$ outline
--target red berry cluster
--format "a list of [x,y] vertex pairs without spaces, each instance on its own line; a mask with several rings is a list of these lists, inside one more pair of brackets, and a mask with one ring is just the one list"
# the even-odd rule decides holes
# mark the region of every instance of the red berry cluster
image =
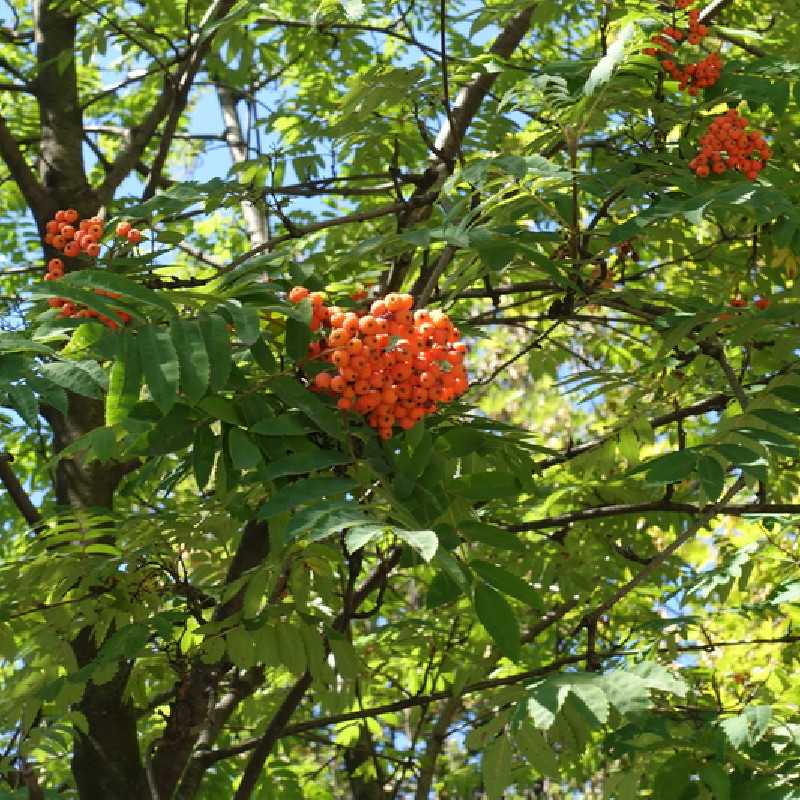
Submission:
[[[729,300],[729,306],[738,310],[735,312],[729,312],[725,311],[717,315],[717,321],[729,321],[733,319],[735,315],[740,315],[738,309],[746,308],[748,304],[748,300],[739,291]],[[771,303],[769,297],[759,296],[753,300],[754,307],[761,311],[765,310],[770,307]]]
[[319,372],[312,381],[310,389],[338,396],[338,408],[362,414],[383,439],[391,438],[395,426],[409,430],[423,417],[436,411],[439,403],[449,403],[468,389],[468,377],[463,363],[467,348],[459,339],[459,332],[443,311],[413,310],[413,297],[408,294],[392,293],[372,303],[369,311],[351,311],[335,306],[326,306],[323,293],[309,291],[304,287],[295,287],[289,294],[290,301],[297,304],[308,296],[313,306],[312,329],[329,328],[324,337],[309,346],[308,358],[321,360],[333,366],[335,370]]
[[100,242],[104,232],[104,222],[102,218],[97,216],[82,220],[76,209],[58,210],[54,217],[46,223],[45,243],[64,253],[68,257],[76,257],[83,253],[93,258],[97,257],[100,253]]
[[[748,304],[747,299],[739,293],[738,293],[732,297],[729,304],[735,308],[745,308]],[[752,304],[759,310],[766,310],[770,304],[770,300],[765,297],[757,297]]]
[[[667,26],[650,40],[658,47],[646,48],[643,53],[660,58],[662,67],[673,79],[679,82],[679,88],[694,96],[698,95],[700,90],[714,85],[719,79],[723,65],[722,60],[717,52],[712,52],[699,61],[682,65],[670,57],[683,42],[698,46],[709,33],[709,28],[700,22],[700,11],[692,8],[688,13],[688,32],[674,26]],[[684,10],[695,4],[696,0],[677,0],[676,10]]]
[[762,134],[758,131],[748,132],[744,129],[748,126],[748,119],[740,115],[737,110],[731,109],[712,122],[707,131],[700,139],[701,150],[688,166],[700,177],[707,177],[710,173],[721,174],[728,170],[738,170],[751,180],[755,180],[771,155],[770,149]]

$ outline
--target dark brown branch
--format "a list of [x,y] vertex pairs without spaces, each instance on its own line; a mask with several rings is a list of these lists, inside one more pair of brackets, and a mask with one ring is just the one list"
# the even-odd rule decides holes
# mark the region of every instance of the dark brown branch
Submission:
[[[705,513],[705,508],[687,503],[678,503],[667,500],[660,500],[647,503],[601,506],[538,520],[504,526],[507,531],[517,533],[564,527],[574,523],[612,517],[639,515],[656,512],[661,513],[673,513],[692,516]],[[729,504],[719,508],[718,513],[734,516],[757,514],[769,515],[800,514],[800,504],[784,503],[754,503],[750,504]]]
[[608,598],[593,609],[590,613],[585,615],[584,620],[598,619],[651,575],[668,559],[685,544],[694,537],[716,516],[723,513],[731,500],[746,486],[746,476],[741,476],[724,494],[719,501],[708,506],[703,509],[698,519],[694,522],[669,545],[652,557],[651,561],[645,566],[630,580],[624,584]]
[[[485,72],[479,74],[461,88],[453,104],[452,112],[440,131],[434,144],[437,157],[426,172],[426,179],[419,184],[412,199],[429,193],[437,196],[444,180],[451,171],[467,132],[474,118],[498,77],[497,72]],[[519,45],[529,29],[535,4],[531,4],[520,11],[507,22],[489,49],[489,54],[505,59],[509,58]],[[401,286],[411,263],[411,254],[404,254],[396,263],[383,282],[388,290],[395,291]],[[404,228],[422,221],[430,212],[431,202],[407,210],[400,218],[400,227]]]
[[[712,397],[675,411],[651,419],[649,423],[652,428],[662,427],[695,416],[700,416],[706,413],[724,410],[731,400],[731,396],[724,394],[717,394]],[[584,444],[572,447],[562,454],[538,461],[534,466],[535,471],[542,471],[561,464],[573,459],[600,446],[619,431],[612,431],[608,435]]]
[[9,454],[0,454],[0,479],[20,513],[30,526],[35,527],[41,522],[41,516],[22,486],[10,465],[14,458]]
[[269,252],[280,244],[293,239],[298,239],[310,234],[332,227],[375,219],[397,213],[411,205],[423,205],[432,201],[433,197],[426,195],[404,202],[395,203],[311,224],[304,227],[294,227],[291,232],[273,238],[269,241],[239,256],[228,265],[227,271],[233,270],[251,258],[264,252]]
[[46,197],[44,189],[37,179],[33,171],[26,161],[19,147],[6,123],[4,118],[0,117],[0,155],[18,186],[30,208],[42,208],[46,203]]

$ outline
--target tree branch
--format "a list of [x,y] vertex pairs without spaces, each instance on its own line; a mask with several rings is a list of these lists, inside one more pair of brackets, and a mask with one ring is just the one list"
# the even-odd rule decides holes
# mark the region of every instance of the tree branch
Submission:
[[[443,125],[434,143],[436,157],[426,172],[426,178],[420,183],[411,199],[430,193],[437,197],[444,180],[450,173],[468,129],[485,98],[489,93],[498,76],[497,72],[484,72],[478,74],[459,91],[452,108],[452,112]],[[489,49],[489,54],[506,59],[510,57],[529,29],[535,4],[531,4],[519,12],[507,22]],[[396,291],[401,285],[411,264],[410,253],[399,258],[392,269],[382,282],[388,291]],[[416,210],[409,209],[400,217],[400,228],[407,227],[424,219],[430,214],[430,203],[418,205]]]
[[33,171],[26,161],[4,118],[0,115],[0,155],[18,186],[30,208],[42,208],[46,203],[46,195],[44,189],[37,179]]
[[423,205],[433,200],[433,196],[425,195],[412,200],[380,206],[376,208],[326,220],[303,227],[296,227],[291,231],[283,235],[274,237],[261,245],[253,248],[234,259],[228,266],[226,271],[230,272],[251,258],[264,252],[270,252],[280,244],[293,239],[298,239],[313,233],[332,227],[359,222],[367,221],[396,213],[407,208],[410,205]]
[[731,499],[746,486],[746,477],[743,475],[736,480],[719,501],[708,506],[701,512],[701,516],[681,534],[668,546],[653,556],[651,561],[631,579],[583,618],[587,619],[597,619],[638,586],[679,549],[700,531],[716,516],[722,513]]
[[4,485],[17,509],[31,527],[36,528],[41,521],[41,516],[22,486],[10,465],[14,458],[11,454],[0,454],[0,481]]
[[[294,684],[262,735],[255,741],[240,783],[233,800],[249,800],[261,774],[265,762],[275,744],[285,733],[286,725],[303,698],[312,681],[312,675],[307,671]],[[370,594],[384,584],[392,570],[399,562],[403,552],[401,547],[396,547],[379,564],[371,574],[353,594],[346,608],[337,616],[332,625],[335,630],[342,632],[348,627],[355,613]]]
[[[705,514],[704,508],[688,503],[678,503],[667,500],[660,500],[647,503],[601,506],[538,520],[504,526],[504,530],[515,533],[528,532],[553,528],[562,528],[573,523],[613,517],[644,514],[653,512],[692,515]],[[735,516],[742,516],[752,514],[800,514],[800,504],[784,503],[754,503],[750,504],[728,504],[719,508],[717,513]]]

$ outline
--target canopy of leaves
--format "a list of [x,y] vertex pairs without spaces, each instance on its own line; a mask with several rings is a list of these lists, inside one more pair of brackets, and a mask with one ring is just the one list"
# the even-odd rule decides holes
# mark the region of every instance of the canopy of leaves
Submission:
[[[685,18],[668,3],[323,0],[319,3],[212,0],[11,1],[0,12],[0,304],[0,798],[159,800],[278,798],[603,798],[607,800],[791,800],[800,796],[798,655],[800,368],[800,196],[796,129],[800,119],[800,4],[719,0],[697,7],[710,32],[700,45],[680,45],[682,63],[718,50],[725,65],[717,83],[691,96],[645,52],[653,35]],[[307,388],[319,366],[306,359],[313,309],[286,297],[300,283],[345,309],[402,288],[423,307],[445,309],[469,345],[470,391],[383,442],[363,419]],[[735,169],[700,178],[688,167],[711,120],[735,107],[770,144],[766,168],[753,180]],[[107,219],[111,232],[102,257],[71,260],[64,278],[43,282],[46,221],[68,206]],[[62,297],[126,325],[65,316],[47,302]],[[119,220],[130,220],[146,234],[139,247],[112,236]]]

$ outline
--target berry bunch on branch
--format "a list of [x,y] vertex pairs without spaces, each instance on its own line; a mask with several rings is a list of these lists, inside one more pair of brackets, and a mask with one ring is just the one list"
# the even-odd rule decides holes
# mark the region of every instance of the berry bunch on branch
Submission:
[[[99,257],[101,250],[101,242],[105,232],[105,223],[102,217],[96,216],[81,220],[79,212],[73,208],[59,211],[46,224],[45,243],[64,253],[67,258],[75,258],[83,254],[91,258]],[[62,297],[51,297],[48,301],[50,307],[60,309],[59,316],[65,318],[96,319],[111,329],[116,329],[121,324],[127,324],[131,318],[127,312],[117,310],[115,319]],[[128,222],[122,222],[117,226],[116,234],[131,244],[138,244],[143,238],[141,231],[135,228]],[[46,281],[58,280],[64,276],[66,269],[65,262],[60,258],[52,258],[48,263],[48,269],[44,277]],[[95,289],[96,294],[112,300],[118,299],[120,295],[101,289]]]
[[707,131],[699,140],[701,149],[694,159],[689,162],[689,167],[700,177],[708,177],[711,173],[721,174],[729,170],[738,170],[751,180],[755,180],[771,156],[771,150],[760,131],[747,131],[748,120],[734,109],[730,109],[712,122]]
[[658,34],[651,37],[651,41],[657,46],[644,49],[643,53],[660,59],[662,68],[675,80],[679,82],[679,88],[693,96],[697,96],[701,90],[713,86],[719,79],[724,62],[716,51],[710,53],[698,61],[681,64],[673,57],[676,50],[684,44],[699,46],[709,34],[710,28],[700,22],[700,10],[690,7],[695,5],[695,0],[678,0],[675,7],[676,11],[683,11],[688,9],[686,30],[677,27],[677,23],[666,27]]
[[308,297],[312,304],[311,330],[323,331],[323,336],[309,345],[308,359],[331,366],[315,375],[310,385],[311,390],[335,396],[340,409],[362,415],[384,440],[392,437],[394,428],[410,429],[426,415],[434,413],[440,405],[454,400],[468,389],[468,377],[463,363],[467,348],[460,340],[459,332],[444,312],[437,310],[413,310],[413,297],[408,294],[392,293],[372,303],[368,311],[351,311],[335,306],[327,306],[323,293],[309,291],[304,287],[295,287],[289,294],[290,302],[299,303]]

